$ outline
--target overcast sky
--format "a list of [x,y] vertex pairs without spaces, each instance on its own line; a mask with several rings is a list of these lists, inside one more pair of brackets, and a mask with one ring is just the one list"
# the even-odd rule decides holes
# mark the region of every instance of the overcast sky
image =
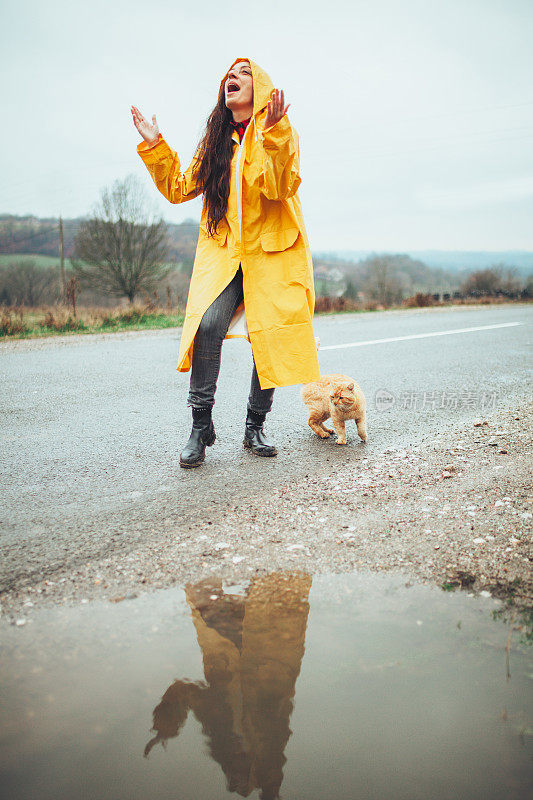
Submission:
[[131,121],[130,104],[135,104],[149,118],[155,111],[162,133],[187,167],[216,96],[220,79],[235,57],[250,57],[262,66],[292,105],[288,115],[300,134],[302,184],[299,191],[312,250],[366,249],[400,251],[411,249],[533,249],[533,2],[526,0],[350,0],[345,2],[306,0],[247,2],[139,0],[20,0],[1,5],[0,56],[2,67],[2,101],[0,213],[76,216],[89,213],[102,188],[132,172],[140,176],[167,220],[200,219],[200,200],[173,206],[157,192],[135,149],[140,138]]

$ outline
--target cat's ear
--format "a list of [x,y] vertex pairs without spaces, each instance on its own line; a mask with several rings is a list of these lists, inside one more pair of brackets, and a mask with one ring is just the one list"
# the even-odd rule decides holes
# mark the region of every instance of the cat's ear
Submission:
[[347,386],[347,390],[349,391],[353,391],[354,389],[354,383],[352,382]]

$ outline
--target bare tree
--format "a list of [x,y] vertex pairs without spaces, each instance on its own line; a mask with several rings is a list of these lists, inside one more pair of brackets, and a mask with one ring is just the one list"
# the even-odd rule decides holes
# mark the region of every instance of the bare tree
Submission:
[[522,292],[524,298],[533,298],[533,275],[530,275],[525,278],[523,289]]
[[127,296],[131,304],[140,291],[152,292],[159,280],[168,274],[168,268],[163,266],[167,253],[166,226],[163,220],[155,214],[151,207],[151,203],[145,194],[142,182],[135,175],[129,175],[122,181],[116,180],[111,189],[104,189],[91,217],[81,224],[75,240],[74,253],[71,264],[82,285],[100,289],[115,296]]
[[472,272],[462,284],[461,289],[465,294],[482,295],[494,295],[498,293],[509,295],[513,295],[518,294],[521,288],[521,282],[518,276],[515,268],[507,268],[503,263],[496,264],[489,268]]
[[405,279],[399,272],[395,256],[383,255],[368,258],[362,263],[363,273],[362,289],[367,296],[383,306],[387,306],[401,301],[405,290]]
[[18,305],[22,304],[28,307],[33,307],[44,301],[56,300],[57,288],[55,284],[55,269],[37,266],[34,259],[22,258],[17,263],[13,263],[0,271],[0,303],[8,305]]

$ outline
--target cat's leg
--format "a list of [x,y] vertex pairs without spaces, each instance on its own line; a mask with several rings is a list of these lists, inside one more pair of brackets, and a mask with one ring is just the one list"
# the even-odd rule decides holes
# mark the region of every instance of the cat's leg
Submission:
[[324,423],[328,418],[329,420],[329,415],[324,415],[318,423],[321,427],[328,435],[328,436],[334,434],[334,430],[331,428],[327,427]]
[[365,442],[367,439],[366,420],[366,416],[364,413],[360,418],[355,420],[357,428],[358,433],[362,441]]
[[324,427],[322,424],[323,416],[315,413],[311,413],[308,420],[308,424],[315,433],[321,438],[328,438],[330,434]]
[[336,415],[331,417],[338,438],[337,439],[336,444],[345,445],[347,440],[346,439],[345,420]]

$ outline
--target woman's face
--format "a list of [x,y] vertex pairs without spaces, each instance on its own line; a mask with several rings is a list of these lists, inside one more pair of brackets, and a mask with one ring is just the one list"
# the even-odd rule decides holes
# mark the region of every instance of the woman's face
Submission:
[[226,105],[233,113],[238,112],[253,112],[253,81],[251,67],[248,61],[243,61],[235,64],[229,71],[226,79],[224,88],[225,92],[225,101]]

